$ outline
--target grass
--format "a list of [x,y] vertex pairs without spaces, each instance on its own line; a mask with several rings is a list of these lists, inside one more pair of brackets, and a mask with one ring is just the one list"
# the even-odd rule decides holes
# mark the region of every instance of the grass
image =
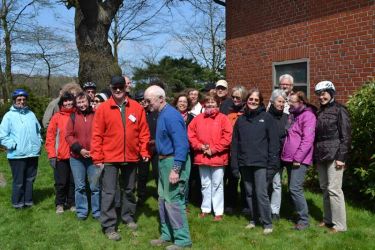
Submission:
[[[4,152],[0,152],[0,171],[4,173],[7,181],[7,186],[0,189],[0,249],[138,249],[150,249],[149,239],[159,238],[157,200],[150,196],[144,206],[138,210],[137,214],[139,229],[134,233],[130,232],[123,224],[118,225],[123,239],[119,242],[111,242],[102,234],[100,224],[92,218],[79,222],[71,211],[59,216],[55,214],[54,202],[53,175],[44,151],[40,159],[37,179],[34,186],[34,199],[35,205],[32,209],[17,210],[13,209],[10,202],[11,186],[11,175],[9,166]],[[292,223],[286,219],[293,215],[292,208],[287,197],[283,197],[282,219],[274,225],[274,234],[263,236],[260,226],[253,230],[245,230],[244,227],[247,223],[247,218],[239,214],[225,216],[222,222],[213,222],[212,218],[198,219],[199,207],[190,206],[189,222],[193,243],[193,249],[316,249],[374,249],[375,230],[373,228],[375,224],[375,217],[372,212],[347,204],[348,232],[334,235],[330,234],[326,230],[316,226],[321,219],[322,213],[322,203],[320,194],[306,192],[306,196],[309,206],[311,221],[311,227],[307,230],[300,232],[291,230]],[[148,189],[151,193],[156,191],[151,180]]]

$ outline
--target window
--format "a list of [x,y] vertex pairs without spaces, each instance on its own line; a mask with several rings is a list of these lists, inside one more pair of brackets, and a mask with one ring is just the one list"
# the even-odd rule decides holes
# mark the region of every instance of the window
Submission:
[[309,59],[300,59],[298,60],[293,60],[281,62],[276,62],[272,64],[273,68],[273,85],[274,89],[279,87],[279,77],[284,74],[289,74],[293,76],[294,80],[294,91],[303,91],[308,98],[310,96],[309,72]]

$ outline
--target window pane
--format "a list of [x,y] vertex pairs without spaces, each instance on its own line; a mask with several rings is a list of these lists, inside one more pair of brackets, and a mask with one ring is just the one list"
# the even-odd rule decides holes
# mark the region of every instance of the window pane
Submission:
[[278,82],[279,77],[284,74],[289,74],[293,76],[295,84],[296,83],[302,83],[307,84],[307,62],[300,62],[302,63],[298,63],[279,65],[275,65],[276,75],[276,79]]
[[308,98],[307,91],[307,86],[294,86],[293,89],[294,92],[301,91],[303,91]]

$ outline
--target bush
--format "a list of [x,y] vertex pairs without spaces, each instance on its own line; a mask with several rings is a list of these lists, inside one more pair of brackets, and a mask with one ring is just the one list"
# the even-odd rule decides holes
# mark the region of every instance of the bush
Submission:
[[354,192],[359,189],[361,194],[370,199],[375,199],[375,80],[365,84],[365,85],[352,96],[348,102],[348,109],[351,115],[352,133],[352,150],[350,156],[349,167],[346,173],[346,183],[350,189]]

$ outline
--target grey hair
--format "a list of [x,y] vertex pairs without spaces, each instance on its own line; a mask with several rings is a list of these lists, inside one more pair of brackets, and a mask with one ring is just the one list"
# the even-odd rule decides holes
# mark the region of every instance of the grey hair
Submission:
[[273,90],[273,91],[270,98],[271,103],[275,103],[273,102],[280,96],[284,98],[284,100],[287,100],[287,96],[284,90],[280,89],[277,89]]
[[289,74],[283,74],[285,75],[281,75],[279,78],[279,83],[284,79],[288,79],[293,86],[294,82],[294,78]]
[[145,96],[148,95],[152,95],[157,97],[161,97],[165,100],[166,99],[166,95],[164,90],[160,87],[156,85],[151,85],[153,86],[148,87],[145,92],[144,94]]
[[242,100],[245,100],[247,95],[247,90],[244,86],[240,85],[238,85],[232,88],[232,95],[235,92],[239,92]]

